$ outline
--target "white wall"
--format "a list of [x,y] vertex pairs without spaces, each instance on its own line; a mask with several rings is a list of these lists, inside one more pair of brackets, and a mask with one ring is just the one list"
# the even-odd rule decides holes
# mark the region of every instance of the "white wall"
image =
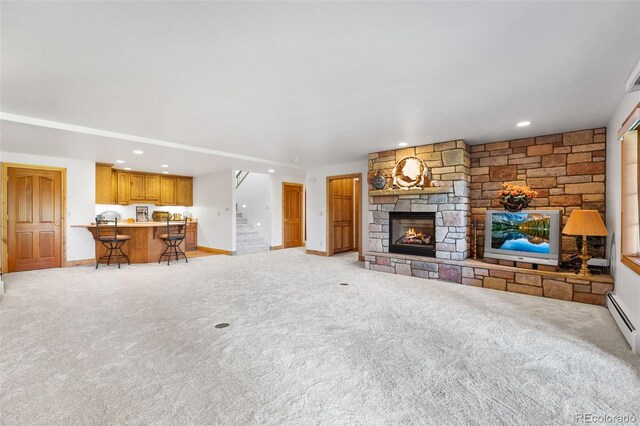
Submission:
[[332,176],[356,173],[362,173],[362,213],[361,246],[364,254],[368,249],[368,222],[367,218],[368,210],[368,190],[367,183],[368,163],[367,159],[360,162],[345,163],[311,169],[307,171],[306,183],[307,195],[307,241],[306,248],[310,250],[314,250],[326,252],[326,180],[327,176]]
[[[282,239],[283,235],[282,198],[282,186],[283,182],[305,184],[305,180],[304,176],[284,176],[272,175],[271,178],[271,240],[271,246],[280,246],[284,243]],[[305,208],[303,202],[303,219],[305,216]]]
[[89,224],[95,220],[95,163],[91,161],[79,160],[6,152],[1,152],[1,158],[4,162],[67,168],[67,208],[65,216],[66,220],[66,237],[67,261],[90,259],[95,259],[95,247],[93,238],[90,232],[84,228],[70,228],[74,224]]
[[640,101],[640,91],[626,95],[607,127],[606,202],[606,216],[609,233],[608,247],[610,260],[612,265],[612,274],[615,279],[615,288],[614,292],[619,302],[636,327],[640,326],[640,277],[620,262],[620,239],[621,191],[621,143],[617,139],[616,134],[625,119],[633,109]]
[[269,244],[271,240],[272,206],[271,194],[272,186],[272,180],[270,175],[259,173],[249,173],[239,187],[235,189],[236,197],[237,211],[243,214],[243,217],[248,219],[248,223],[253,225],[255,230],[257,230],[266,243]]
[[193,193],[194,205],[191,209],[194,218],[198,218],[198,245],[222,250],[235,251],[236,243],[235,231],[236,227],[235,220],[235,177],[232,170],[225,170],[220,172],[194,177],[193,184]]

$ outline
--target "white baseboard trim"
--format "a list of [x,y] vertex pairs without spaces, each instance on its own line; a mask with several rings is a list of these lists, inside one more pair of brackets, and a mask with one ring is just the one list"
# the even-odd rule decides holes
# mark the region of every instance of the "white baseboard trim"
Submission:
[[634,354],[640,354],[640,331],[635,327],[639,324],[634,324],[625,313],[624,306],[616,296],[612,293],[608,293],[606,298],[607,306],[613,318],[629,344]]

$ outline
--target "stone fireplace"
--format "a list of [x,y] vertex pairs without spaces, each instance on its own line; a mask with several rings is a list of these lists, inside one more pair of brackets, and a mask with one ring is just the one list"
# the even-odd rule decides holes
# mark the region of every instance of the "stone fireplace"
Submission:
[[389,253],[411,254],[428,257],[435,257],[435,212],[389,212]]
[[[482,242],[485,210],[500,207],[496,193],[503,182],[530,186],[540,194],[532,204],[533,208],[555,208],[561,210],[566,218],[575,208],[596,209],[604,213],[605,203],[604,191],[605,129],[594,129],[520,140],[470,146],[459,140],[369,154],[368,191],[369,198],[368,217],[369,247],[365,254],[365,269],[439,280],[499,290],[600,305],[605,304],[605,294],[613,289],[613,278],[609,275],[577,276],[570,272],[559,272],[553,267],[504,260],[482,259]],[[437,185],[407,189],[392,186],[391,176],[396,163],[408,157],[417,157],[424,163]],[[478,222],[478,259],[472,259],[471,243],[473,235],[471,228],[472,219]],[[385,189],[373,189],[373,179],[379,173],[388,178]],[[570,240],[562,243],[570,252],[575,248]]]

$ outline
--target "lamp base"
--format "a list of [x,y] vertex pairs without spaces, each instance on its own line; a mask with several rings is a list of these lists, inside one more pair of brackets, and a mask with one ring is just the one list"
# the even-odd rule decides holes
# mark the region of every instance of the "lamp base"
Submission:
[[581,276],[593,276],[589,269],[587,263],[591,257],[588,253],[587,244],[587,236],[583,236],[582,247],[581,253],[579,257],[580,257],[582,262],[580,271],[577,274]]

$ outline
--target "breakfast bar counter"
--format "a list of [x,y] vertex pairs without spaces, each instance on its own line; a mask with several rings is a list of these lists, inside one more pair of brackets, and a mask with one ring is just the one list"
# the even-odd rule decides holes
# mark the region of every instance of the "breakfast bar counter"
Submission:
[[[127,235],[131,237],[122,248],[123,252],[127,255],[132,263],[141,263],[158,262],[160,255],[165,251],[166,246],[162,239],[158,236],[167,233],[167,222],[136,222],[118,221],[118,234]],[[96,259],[100,258],[105,252],[105,248],[96,238],[96,223],[91,224],[79,225],[72,225],[72,227],[85,228],[93,235],[95,242],[95,249]],[[175,222],[171,221],[170,225],[172,229],[171,234],[181,232],[185,222]],[[189,228],[194,227],[194,232],[197,225],[196,221],[187,222],[187,237],[189,234]],[[180,243],[180,249],[184,251],[188,251],[188,240]],[[113,223],[100,225],[100,230],[113,228]]]

